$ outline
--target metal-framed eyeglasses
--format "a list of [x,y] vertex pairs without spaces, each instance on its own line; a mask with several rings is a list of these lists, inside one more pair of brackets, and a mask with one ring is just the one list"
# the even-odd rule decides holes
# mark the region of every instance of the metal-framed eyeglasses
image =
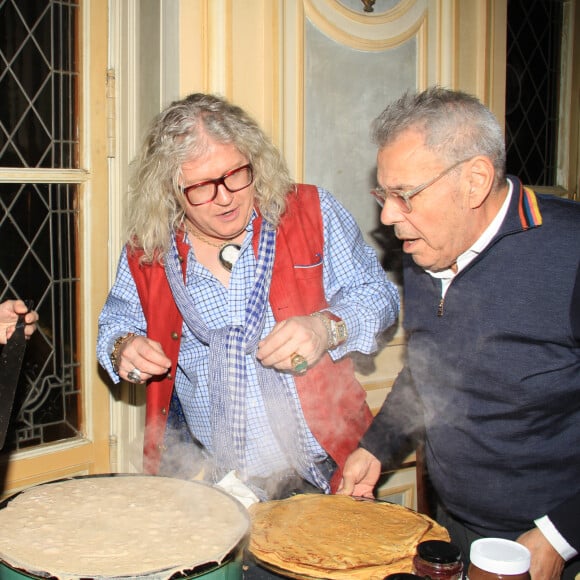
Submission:
[[242,190],[248,187],[254,180],[252,164],[247,164],[231,170],[227,172],[219,178],[202,181],[182,188],[182,191],[189,203],[194,206],[198,206],[212,202],[216,198],[219,186],[223,185],[231,194]]
[[387,188],[377,187],[370,192],[382,208],[388,199],[392,199],[398,209],[405,213],[409,213],[412,211],[411,198],[418,194],[432,185],[462,164],[472,159],[471,157],[457,162],[450,166],[428,181],[410,190],[402,190],[398,188]]

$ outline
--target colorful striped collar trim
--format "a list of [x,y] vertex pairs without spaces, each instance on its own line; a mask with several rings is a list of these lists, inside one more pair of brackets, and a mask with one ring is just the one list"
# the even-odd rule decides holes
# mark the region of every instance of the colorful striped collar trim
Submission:
[[522,226],[525,230],[542,225],[542,216],[539,208],[536,194],[529,187],[520,186],[519,207],[519,215]]

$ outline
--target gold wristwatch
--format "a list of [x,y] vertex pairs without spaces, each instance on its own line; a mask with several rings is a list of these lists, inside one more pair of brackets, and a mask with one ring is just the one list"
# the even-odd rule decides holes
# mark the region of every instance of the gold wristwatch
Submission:
[[319,318],[324,324],[326,328],[328,336],[328,350],[332,350],[345,342],[348,337],[348,333],[346,323],[341,319],[329,311],[322,311],[311,314],[311,316]]
[[110,355],[110,359],[114,370],[118,374],[119,370],[120,356],[120,352],[123,345],[135,335],[134,333],[129,333],[119,337],[115,340],[112,351]]

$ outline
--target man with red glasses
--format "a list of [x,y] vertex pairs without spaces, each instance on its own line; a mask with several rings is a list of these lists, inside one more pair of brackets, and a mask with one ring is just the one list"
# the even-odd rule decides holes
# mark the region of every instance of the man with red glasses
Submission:
[[470,543],[478,537],[495,536],[519,541],[532,551],[531,578],[559,578],[567,560],[564,576],[572,578],[578,570],[580,530],[580,204],[533,192],[513,176],[505,176],[505,147],[501,127],[490,111],[473,96],[436,87],[417,94],[407,94],[392,104],[374,121],[373,131],[378,150],[378,188],[372,192],[382,207],[381,222],[392,227],[404,250],[404,322],[408,337],[408,359],[388,398],[356,450],[346,462],[340,493],[371,496],[381,469],[394,467],[424,431],[426,464],[436,494],[438,520],[448,528],[468,564]]
[[117,276],[99,319],[98,358],[115,383],[122,379],[147,386],[145,470],[150,473],[203,477],[214,483],[233,471],[261,499],[284,496],[292,491],[315,490],[329,493],[340,481],[340,467],[372,419],[361,386],[355,379],[349,351],[372,352],[377,348],[376,335],[396,322],[400,298],[350,214],[324,189],[294,184],[282,156],[258,126],[241,108],[213,95],[194,94],[169,106],[154,121],[137,162],[135,177],[129,194],[127,244],[120,259]]

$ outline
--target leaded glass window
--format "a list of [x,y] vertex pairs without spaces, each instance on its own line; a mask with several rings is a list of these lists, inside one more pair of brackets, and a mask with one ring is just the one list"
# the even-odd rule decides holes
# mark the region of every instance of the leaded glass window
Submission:
[[[18,385],[13,415],[4,449],[21,449],[74,436],[81,430],[78,336],[79,284],[79,228],[78,217],[80,187],[77,183],[59,182],[59,170],[79,170],[78,107],[78,0],[0,0],[0,179],[0,301],[13,298],[32,299],[40,316],[39,330],[29,341]],[[21,183],[10,175],[23,175]]]
[[527,184],[538,186],[557,186],[556,164],[558,148],[559,91],[560,77],[560,54],[562,35],[563,0],[508,0],[506,111],[507,168],[509,173],[517,175]]

